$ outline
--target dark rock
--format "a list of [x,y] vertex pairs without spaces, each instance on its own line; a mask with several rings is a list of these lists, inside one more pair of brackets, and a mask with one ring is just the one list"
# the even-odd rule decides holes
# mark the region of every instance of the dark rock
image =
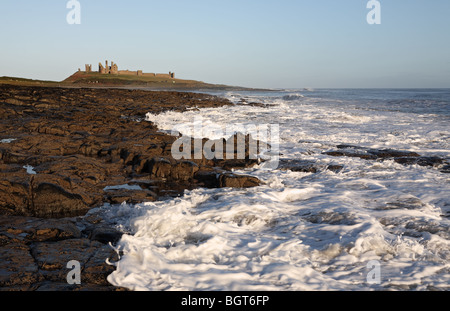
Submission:
[[219,187],[246,188],[259,186],[260,185],[260,181],[255,177],[243,175],[238,175],[230,173],[226,173],[219,176]]
[[12,105],[18,106],[22,106],[26,105],[26,103],[20,100],[18,100],[14,98],[9,98],[5,100],[5,103]]
[[94,241],[97,241],[101,243],[106,244],[112,243],[113,244],[117,243],[120,239],[122,237],[123,233],[116,230],[116,229],[108,227],[104,227],[100,226],[95,228],[94,229],[91,233],[89,238]]
[[199,171],[199,166],[195,163],[191,161],[181,161],[183,162],[179,162],[173,166],[171,171],[171,175],[170,175],[173,180],[187,181],[193,178],[194,174]]
[[327,170],[331,171],[335,173],[338,173],[342,171],[344,167],[343,165],[332,164],[327,166]]
[[329,152],[324,152],[324,154],[337,157],[345,156],[348,157],[355,157],[363,159],[372,160],[376,160],[378,157],[375,155],[365,152],[345,151],[327,151]]
[[356,152],[357,151],[371,154],[379,158],[385,158],[406,157],[419,157],[420,155],[414,152],[405,151],[401,151],[392,149],[382,149],[380,150],[367,148],[358,146],[342,144],[342,145],[335,146],[339,149],[344,149],[348,152],[352,151]]
[[[0,144],[0,215],[0,251],[0,289],[23,290],[116,290],[106,280],[107,275],[115,269],[104,261],[117,255],[107,244],[116,242],[122,234],[107,226],[100,220],[93,222],[81,217],[67,219],[67,217],[82,216],[91,208],[100,206],[105,202],[116,204],[124,202],[137,203],[156,200],[161,197],[179,195],[185,190],[201,186],[216,187],[251,187],[260,184],[256,177],[233,175],[217,167],[224,167],[228,170],[247,167],[256,162],[251,157],[249,147],[253,142],[249,136],[245,137],[245,159],[208,160],[204,158],[190,161],[176,161],[171,154],[171,147],[176,138],[158,131],[157,127],[150,122],[141,122],[148,112],[156,114],[169,110],[184,111],[191,108],[216,107],[233,104],[225,99],[203,94],[171,92],[152,92],[140,90],[14,86],[2,84],[0,91],[0,133],[8,133],[6,138],[16,139],[8,143]],[[82,286],[68,286],[66,279],[68,271],[65,266],[69,260],[78,260],[82,265]],[[139,190],[119,189],[108,191],[104,190],[106,186],[131,184],[136,180],[147,181],[148,185]],[[29,175],[23,166],[32,166],[36,174]]]
[[219,179],[220,173],[219,173],[215,171],[206,171],[202,170],[197,172],[194,177],[201,186],[208,188],[218,188],[219,186]]
[[259,161],[255,160],[245,159],[247,160],[223,160],[215,161],[215,162],[217,166],[222,168],[225,170],[239,169],[243,169],[251,167],[255,165]]
[[390,159],[394,160],[397,163],[405,165],[418,165],[423,166],[438,167],[446,163],[445,162],[444,159],[437,157],[425,157],[415,152],[395,150],[391,149],[383,149],[379,150],[373,149],[350,145],[338,145],[337,147],[339,150],[328,151],[323,153],[332,156],[337,156],[356,157],[369,160],[381,160],[379,161]]
[[419,157],[417,163],[418,165],[423,166],[439,166],[444,163],[444,160],[438,157]]
[[260,182],[258,178],[251,176],[235,174],[217,170],[210,171],[200,171],[195,174],[195,178],[203,187],[210,188],[223,188],[227,187],[236,188],[246,188],[259,186]]
[[450,173],[450,164],[446,164],[448,165],[443,166],[440,171],[443,173]]
[[29,248],[25,245],[21,243],[10,243],[1,247],[0,248],[0,287],[24,286],[23,285],[29,286],[43,280],[43,276],[38,273],[38,266],[32,256],[31,256]]
[[442,164],[443,163],[443,159],[436,157],[422,157],[418,156],[420,157],[407,157],[393,158],[396,163],[408,165],[433,166],[438,166]]
[[338,173],[343,169],[343,165],[333,164],[326,166],[316,164],[314,161],[294,159],[294,160],[281,159],[279,163],[279,168],[282,170],[289,170],[295,172],[316,173],[322,170],[329,170],[333,172]]
[[357,157],[365,159],[393,158],[410,157],[420,157],[420,155],[414,152],[394,150],[392,149],[384,149],[380,150],[350,145],[339,145],[336,147],[340,150],[336,151],[330,151],[323,153],[332,156],[338,156]]
[[8,233],[17,240],[24,243],[34,242],[53,241],[76,238],[81,238],[81,232],[73,222],[68,220],[54,219],[42,219],[25,217],[5,216],[0,216],[0,225],[1,231]]
[[410,157],[420,157],[420,155],[414,152],[405,151],[401,151],[390,149],[376,150],[370,149],[368,152],[374,155],[378,158],[391,158]]
[[[0,202],[0,214],[46,217],[65,217],[83,214],[90,208],[98,206],[105,202],[154,200],[154,196],[141,192],[127,193],[120,191],[105,194],[103,188],[113,180],[124,185],[138,174],[147,174],[147,179],[161,179],[174,186],[179,193],[181,187],[189,188],[196,187],[192,183],[194,175],[203,166],[223,166],[227,169],[248,167],[257,161],[249,159],[250,143],[255,143],[249,135],[235,134],[235,145],[241,137],[245,143],[245,159],[237,161],[211,160],[174,161],[171,155],[171,146],[176,138],[162,133],[150,122],[139,122],[147,112],[159,113],[165,110],[183,111],[191,107],[215,107],[233,104],[229,101],[209,95],[180,93],[174,92],[156,92],[119,90],[34,87],[0,85],[0,101],[10,103],[0,108],[5,118],[0,120],[0,132],[7,132],[9,137],[17,139],[10,143],[1,145]],[[26,164],[33,166],[36,173],[33,181],[23,168]],[[12,119],[19,110],[22,117]],[[208,141],[203,138],[202,145]],[[171,191],[166,186],[164,191]]]
[[169,159],[163,158],[153,158],[148,165],[148,167],[151,177],[158,178],[169,178],[171,175],[172,168],[172,164]]
[[283,159],[281,160],[280,161],[279,168],[282,170],[289,170],[295,172],[316,173],[318,170],[316,166],[315,167],[315,162],[306,160],[289,160]]
[[30,215],[30,209],[32,204],[30,196],[30,188],[29,177],[24,175],[20,176],[16,176],[9,173],[0,172],[0,213],[7,215]]
[[112,204],[121,204],[124,202],[131,204],[135,204],[147,201],[148,202],[155,201],[157,198],[157,194],[152,191],[146,189],[140,190],[133,190],[122,189],[118,190],[110,191],[105,195],[107,201]]
[[83,201],[80,195],[67,192],[60,186],[49,183],[40,183],[33,191],[32,212],[32,216],[39,217],[60,217],[75,216],[85,214],[89,208]]
[[[78,226],[83,226],[80,219],[44,219],[28,217],[10,216],[0,216],[0,290],[94,290],[123,290],[109,285],[106,278],[114,270],[113,266],[107,264],[105,260],[117,261],[117,255],[111,247],[105,244],[116,242],[122,234],[106,225],[100,225],[92,228],[90,232],[90,239],[83,238]],[[66,266],[70,260],[78,260],[82,267],[82,285],[67,285],[66,276],[69,271]]]
[[[116,254],[112,248],[97,241],[91,241],[87,239],[71,239],[55,242],[39,243],[31,246],[31,252],[41,273],[46,280],[56,282],[65,282],[69,270],[66,266],[69,261],[75,260],[80,262],[82,270],[81,273],[81,281],[99,285],[109,285],[106,279],[109,274],[114,271],[113,267],[106,264],[105,259],[111,258],[112,261]],[[100,257],[97,253],[101,253]]]

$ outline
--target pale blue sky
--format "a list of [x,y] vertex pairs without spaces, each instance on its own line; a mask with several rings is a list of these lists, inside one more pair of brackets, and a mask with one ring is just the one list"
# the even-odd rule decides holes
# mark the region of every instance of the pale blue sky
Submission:
[[380,0],[382,16],[381,25],[367,25],[367,0],[279,0],[275,1],[255,0],[141,0],[118,1],[110,0],[81,0],[81,25],[67,25],[66,16],[69,11],[66,7],[67,0],[0,0],[0,76],[16,76],[39,79],[62,80],[87,63],[91,63],[95,69],[99,61],[110,60],[117,62],[120,69],[141,69],[147,72],[161,72],[176,71],[177,77],[233,85],[273,88],[330,87],[450,87],[450,0]]

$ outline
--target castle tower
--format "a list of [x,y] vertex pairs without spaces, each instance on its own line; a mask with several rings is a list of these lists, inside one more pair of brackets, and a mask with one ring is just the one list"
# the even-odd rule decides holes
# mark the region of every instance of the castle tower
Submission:
[[116,63],[112,62],[111,63],[111,67],[110,74],[119,74],[118,67]]
[[99,73],[101,74],[105,74],[106,73],[106,69],[105,68],[102,64],[103,63],[99,63]]

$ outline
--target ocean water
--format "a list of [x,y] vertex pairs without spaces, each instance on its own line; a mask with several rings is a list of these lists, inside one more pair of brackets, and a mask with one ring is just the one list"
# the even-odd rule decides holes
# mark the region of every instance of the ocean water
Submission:
[[[265,103],[266,107],[246,105],[148,115],[146,120],[154,122],[162,131],[168,132],[181,123],[190,124],[200,115],[206,124],[225,126],[232,124],[278,124],[280,129],[280,160],[313,160],[319,169],[317,173],[305,173],[282,170],[263,170],[258,167],[235,172],[256,176],[265,184],[251,189],[198,189],[186,192],[183,196],[162,201],[132,205],[104,206],[101,210],[109,220],[126,233],[116,247],[121,254],[116,271],[108,277],[109,283],[135,290],[240,290],[296,291],[304,290],[450,290],[450,174],[441,173],[438,167],[423,167],[416,165],[402,165],[389,160],[383,162],[346,157],[334,157],[323,154],[341,143],[380,149],[385,148],[413,151],[425,156],[435,156],[450,159],[450,89],[414,90],[324,90],[299,89],[268,92],[232,92],[214,93],[237,103],[242,100]],[[324,169],[329,164],[343,165],[343,169],[337,173]]]

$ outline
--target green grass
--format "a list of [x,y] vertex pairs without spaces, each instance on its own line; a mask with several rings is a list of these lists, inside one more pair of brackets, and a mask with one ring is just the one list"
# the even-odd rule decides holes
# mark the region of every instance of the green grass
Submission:
[[14,77],[2,76],[4,77],[0,77],[0,82],[9,82],[28,83],[35,83],[39,84],[44,83],[57,83],[59,82],[51,81],[41,80],[37,80],[25,78]]
[[12,77],[0,77],[0,84],[5,84],[31,86],[59,86],[66,87],[70,86],[83,87],[141,87],[159,89],[218,89],[241,90],[247,89],[247,88],[232,86],[211,84],[199,81],[178,79],[171,79],[163,77],[128,75],[114,75],[100,74],[97,72],[85,73],[87,72],[78,71],[61,82],[53,81],[36,80],[24,78]]
[[85,84],[90,84],[127,85],[136,85],[161,84],[198,84],[203,82],[196,81],[192,80],[172,79],[162,77],[148,76],[124,75],[111,75],[101,74],[93,72],[93,73],[78,72],[63,81],[64,83]]

